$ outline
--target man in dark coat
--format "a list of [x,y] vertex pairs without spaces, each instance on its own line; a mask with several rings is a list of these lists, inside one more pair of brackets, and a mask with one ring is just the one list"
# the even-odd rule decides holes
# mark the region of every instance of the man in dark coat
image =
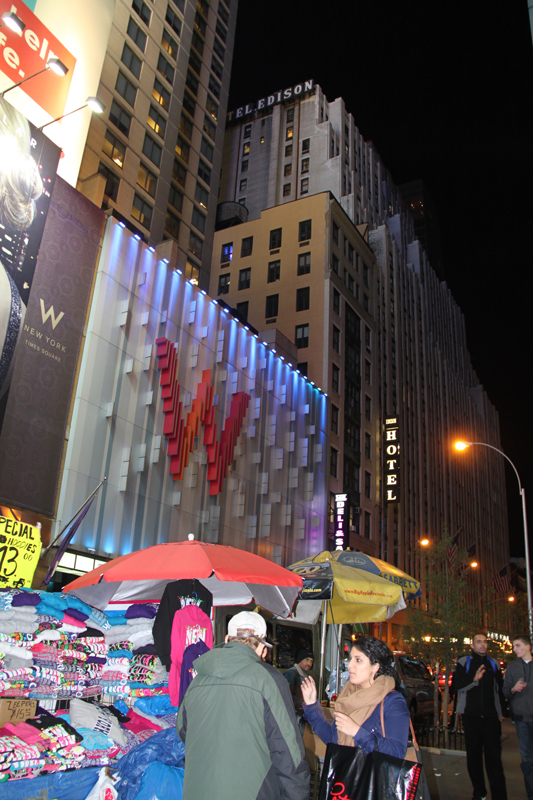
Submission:
[[462,714],[467,756],[467,767],[473,786],[473,800],[484,800],[486,793],[483,765],[483,754],[491,791],[491,797],[495,800],[507,800],[507,792],[501,757],[501,722],[503,718],[502,710],[504,702],[502,691],[503,681],[500,666],[495,660],[487,656],[487,637],[483,634],[476,634],[471,641],[472,654],[458,659],[455,672],[455,687],[458,693],[457,713]]
[[527,796],[528,800],[533,800],[533,657],[531,651],[531,638],[525,634],[514,638],[513,647],[517,659],[509,663],[505,675],[503,690],[505,697],[509,700],[513,719],[515,724],[520,754],[522,760],[521,767],[523,772]]

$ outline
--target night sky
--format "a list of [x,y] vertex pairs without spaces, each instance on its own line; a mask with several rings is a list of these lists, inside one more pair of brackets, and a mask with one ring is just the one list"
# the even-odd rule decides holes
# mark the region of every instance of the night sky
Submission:
[[[229,110],[312,77],[331,101],[341,96],[365,139],[372,140],[396,184],[423,177],[440,217],[444,267],[452,293],[465,315],[468,343],[474,368],[500,415],[502,448],[516,465],[529,500],[530,518],[533,527],[533,460],[530,455],[531,403],[528,387],[531,357],[531,277],[533,246],[531,239],[533,136],[533,48],[526,0],[483,1],[350,0],[333,3],[240,0],[229,103]],[[523,556],[523,529],[518,484],[511,468],[506,469],[512,555]]]

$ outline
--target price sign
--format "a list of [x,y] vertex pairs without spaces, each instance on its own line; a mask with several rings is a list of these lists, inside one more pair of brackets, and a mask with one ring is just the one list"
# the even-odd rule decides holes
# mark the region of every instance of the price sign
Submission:
[[20,521],[0,516],[0,587],[31,587],[33,576],[40,556],[41,548],[40,532],[38,528]]

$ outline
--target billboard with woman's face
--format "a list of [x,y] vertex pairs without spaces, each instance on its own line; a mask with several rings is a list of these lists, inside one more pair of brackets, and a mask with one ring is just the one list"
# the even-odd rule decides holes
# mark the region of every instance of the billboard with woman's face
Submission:
[[78,354],[103,220],[103,213],[55,175],[61,151],[4,99],[0,97],[0,502],[53,516],[64,434]]

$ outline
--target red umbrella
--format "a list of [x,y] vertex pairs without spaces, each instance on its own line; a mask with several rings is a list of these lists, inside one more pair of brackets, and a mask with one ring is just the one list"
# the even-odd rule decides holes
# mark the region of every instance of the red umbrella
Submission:
[[75,595],[92,606],[103,609],[109,602],[159,601],[168,582],[183,579],[197,579],[213,594],[213,606],[230,605],[244,605],[254,601],[275,615],[288,616],[302,587],[302,577],[255,554],[237,548],[194,541],[183,541],[157,545],[122,556],[103,564],[68,584],[63,591]]

